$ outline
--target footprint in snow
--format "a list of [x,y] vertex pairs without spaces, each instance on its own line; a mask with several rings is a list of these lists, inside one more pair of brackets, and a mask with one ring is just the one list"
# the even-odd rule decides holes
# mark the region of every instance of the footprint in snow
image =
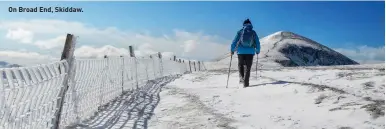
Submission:
[[240,117],[250,117],[252,115],[249,114],[245,114],[247,115],[243,115]]

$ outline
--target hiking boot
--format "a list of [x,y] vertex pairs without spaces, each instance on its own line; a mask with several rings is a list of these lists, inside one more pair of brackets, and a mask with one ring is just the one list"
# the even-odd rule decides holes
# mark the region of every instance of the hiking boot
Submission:
[[249,84],[245,83],[244,84],[244,88],[249,86]]
[[241,77],[239,83],[242,84],[244,83],[244,79],[242,78]]

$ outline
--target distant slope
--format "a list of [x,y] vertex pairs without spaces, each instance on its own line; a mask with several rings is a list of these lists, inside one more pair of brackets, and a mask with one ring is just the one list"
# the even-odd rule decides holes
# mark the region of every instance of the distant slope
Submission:
[[[259,65],[263,65],[265,67],[283,67],[306,66],[321,66],[344,65],[355,65],[359,64],[359,63],[319,43],[303,36],[290,32],[284,31],[280,31],[260,39],[261,45],[261,51],[259,55]],[[223,56],[218,58],[215,62],[212,62],[220,65],[224,63],[229,65],[230,58],[229,54]],[[237,55],[234,54],[232,64],[234,69],[237,64]],[[254,60],[256,61],[256,57]]]
[[21,67],[21,65],[15,64],[11,64],[7,62],[3,61],[0,61],[0,68],[8,68],[17,67]]

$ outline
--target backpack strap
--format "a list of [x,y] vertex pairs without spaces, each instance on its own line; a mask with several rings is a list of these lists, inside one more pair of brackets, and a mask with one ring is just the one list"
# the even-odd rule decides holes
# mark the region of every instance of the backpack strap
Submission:
[[251,45],[255,47],[254,48],[258,47],[256,46],[255,35],[257,35],[255,31],[253,29],[252,31],[253,33],[251,37],[252,39],[251,40],[253,44]]
[[241,31],[241,35],[239,35],[239,39],[237,43],[234,51],[237,51],[238,49],[238,47],[240,43],[242,40],[241,41],[242,37],[243,39],[244,31],[246,27],[244,26],[242,30]]
[[243,38],[245,30],[246,27],[243,27],[241,36],[240,37],[239,42],[240,40],[243,41]]

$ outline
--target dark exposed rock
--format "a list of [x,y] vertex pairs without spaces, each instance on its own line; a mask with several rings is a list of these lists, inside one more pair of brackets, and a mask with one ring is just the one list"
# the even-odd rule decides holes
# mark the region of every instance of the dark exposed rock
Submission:
[[275,62],[277,62],[284,66],[290,67],[295,66],[314,66],[318,65],[321,66],[342,65],[349,65],[360,64],[339,53],[334,51],[333,52],[329,51],[326,51],[305,46],[301,46],[294,44],[287,44],[286,46],[279,50],[282,53],[290,60],[279,60]]

